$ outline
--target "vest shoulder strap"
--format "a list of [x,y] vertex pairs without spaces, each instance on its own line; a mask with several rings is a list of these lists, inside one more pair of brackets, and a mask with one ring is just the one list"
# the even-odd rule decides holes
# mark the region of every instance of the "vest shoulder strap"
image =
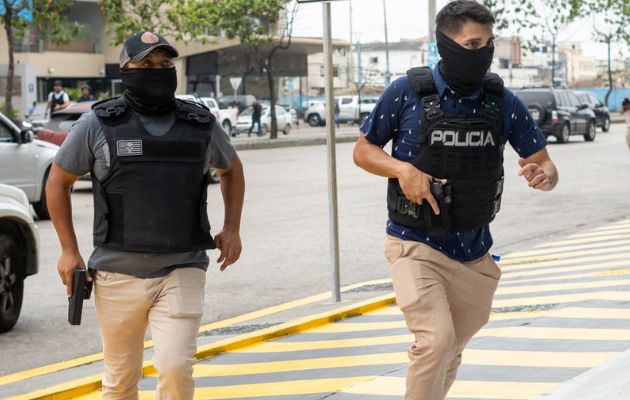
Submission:
[[485,113],[492,119],[498,119],[499,124],[501,122],[501,118],[499,118],[502,111],[502,100],[504,85],[503,79],[497,74],[489,72],[486,75],[484,79],[484,101]]
[[434,82],[432,73],[431,69],[427,65],[422,67],[416,67],[412,68],[407,71],[407,76],[410,81],[412,87],[418,94],[421,98],[430,95],[437,94],[437,89]]
[[92,105],[92,109],[97,116],[101,118],[115,118],[120,116],[126,112],[128,106],[126,100],[121,96],[116,97],[99,101]]
[[497,74],[489,72],[486,75],[484,79],[484,86],[487,93],[500,97],[503,93],[504,86],[504,82],[502,78]]
[[201,124],[210,124],[214,123],[215,119],[214,115],[210,112],[209,108],[202,104],[196,102],[176,99],[175,116],[179,119]]

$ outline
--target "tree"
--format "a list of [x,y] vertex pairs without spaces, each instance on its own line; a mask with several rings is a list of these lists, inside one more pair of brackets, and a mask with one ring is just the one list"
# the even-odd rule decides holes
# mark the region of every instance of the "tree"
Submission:
[[[214,19],[210,22],[230,39],[237,38],[250,49],[258,66],[267,78],[270,101],[271,122],[270,139],[276,139],[278,130],[275,106],[276,105],[275,88],[273,73],[273,60],[278,50],[286,50],[291,46],[292,32],[298,5],[294,4],[290,11],[286,0],[215,0],[214,5]],[[284,21],[284,26],[279,29],[278,25]],[[282,21],[282,15],[286,15],[286,20]]]
[[581,15],[583,0],[570,0],[566,2],[559,2],[555,0],[483,0],[484,5],[493,11],[498,22],[496,26],[497,30],[509,30],[517,34],[524,29],[537,31],[534,37],[523,42],[525,48],[531,50],[535,48],[547,38],[551,39],[552,64],[551,69],[551,86],[555,87],[555,50],[557,37],[559,32]]
[[41,36],[56,44],[67,43],[80,34],[81,26],[75,22],[70,22],[65,14],[72,4],[74,0],[0,0],[0,17],[5,30],[8,44],[8,54],[9,58],[4,109],[5,115],[11,115],[15,74],[15,46],[18,41],[23,39],[30,27],[38,30]]
[[630,25],[630,3],[626,0],[586,0],[582,5],[584,15],[589,14],[593,15],[593,21],[592,25],[593,29],[594,39],[607,45],[607,62],[608,90],[605,96],[605,104],[608,106],[609,97],[613,89],[613,82],[611,64],[611,43],[620,42],[630,43],[630,31],[628,28]]
[[211,36],[217,33],[208,23],[211,18],[211,13],[214,7],[214,1],[179,0],[99,0],[99,5],[108,23],[108,31],[113,34],[112,45],[118,45],[122,43],[130,36],[138,31],[147,30],[178,40],[207,42]]

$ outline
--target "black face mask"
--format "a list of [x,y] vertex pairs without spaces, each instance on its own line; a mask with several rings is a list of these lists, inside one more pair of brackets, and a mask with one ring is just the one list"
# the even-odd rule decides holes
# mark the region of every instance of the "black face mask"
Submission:
[[177,87],[176,68],[161,69],[141,68],[132,68],[130,69],[123,69],[120,71],[122,82],[125,86],[125,91],[124,95],[131,109],[140,113],[150,115],[163,115],[172,111],[175,106],[175,99],[174,94]]
[[463,47],[438,30],[436,32],[437,46],[441,59],[439,66],[441,75],[450,88],[454,90],[459,94],[465,96],[472,94],[479,89],[490,66],[493,58],[494,47],[487,47],[471,50]]

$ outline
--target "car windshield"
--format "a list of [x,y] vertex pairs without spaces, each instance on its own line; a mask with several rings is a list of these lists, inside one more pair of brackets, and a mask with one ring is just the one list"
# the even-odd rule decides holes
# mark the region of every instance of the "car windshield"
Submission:
[[543,91],[522,91],[517,93],[517,95],[527,106],[532,104],[537,103],[545,107],[551,107],[553,104],[553,97],[551,92]]
[[57,115],[53,115],[50,119],[46,125],[46,128],[53,131],[69,131],[75,121],[79,119],[82,114],[61,114]]

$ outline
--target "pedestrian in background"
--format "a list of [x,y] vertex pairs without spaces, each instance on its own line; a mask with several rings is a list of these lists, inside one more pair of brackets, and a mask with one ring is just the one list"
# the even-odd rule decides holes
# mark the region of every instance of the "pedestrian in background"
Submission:
[[[81,176],[91,172],[94,198],[94,250],[88,262],[95,288],[96,315],[102,337],[105,373],[102,384],[103,399],[138,399],[138,385],[143,363],[145,330],[150,326],[154,348],[154,362],[157,372],[157,399],[192,399],[194,393],[193,366],[195,362],[196,340],[204,306],[204,288],[209,260],[206,250],[217,248],[221,251],[217,261],[222,271],[238,260],[241,252],[240,223],[244,192],[244,181],[242,165],[227,137],[206,106],[176,99],[177,76],[173,60],[179,53],[164,38],[151,32],[139,32],[126,40],[120,56],[120,73],[125,89],[123,96],[97,103],[74,124],[54,161],[46,189],[49,211],[62,247],[58,268],[61,279],[70,296],[74,269],[86,267],[73,229],[70,188]],[[222,231],[212,238],[207,207],[207,186],[210,180],[211,166],[220,174],[225,211]]]
[[339,101],[337,100],[335,100],[334,106],[334,110],[335,124],[338,129],[340,125],[339,115],[340,117]]
[[258,100],[256,100],[254,104],[252,106],[253,111],[251,119],[252,120],[252,124],[248,132],[248,137],[251,137],[251,134],[254,127],[257,123],[258,127],[257,136],[262,136],[261,120],[262,114],[262,106]]
[[[438,14],[436,20],[437,47],[442,59],[433,71],[426,67],[413,69],[387,87],[362,129],[354,151],[355,163],[370,173],[389,178],[387,201],[389,216],[386,230],[385,257],[389,265],[397,302],[415,339],[408,352],[410,361],[407,374],[405,399],[410,400],[440,400],[445,398],[455,379],[465,346],[472,337],[489,320],[492,300],[502,272],[489,252],[493,243],[488,226],[500,208],[503,183],[503,148],[508,142],[519,154],[520,175],[524,177],[530,188],[545,191],[553,190],[558,181],[557,171],[546,150],[545,138],[532,119],[526,106],[510,91],[504,88],[501,78],[488,72],[494,53],[493,15],[486,7],[472,0],[455,0],[447,4]],[[393,141],[391,156],[382,149],[389,141]]]
[[630,151],[630,98],[624,98],[623,102],[622,100],[622,104],[621,115],[625,115],[626,131],[626,142],[629,149]]
[[[53,86],[53,91],[49,93],[48,97],[48,101],[45,110],[44,115],[51,115],[57,110],[61,110],[66,108],[70,105],[70,100],[68,94],[63,90],[63,86],[61,80],[55,80]],[[47,113],[50,109],[50,114]]]
[[90,94],[90,90],[89,86],[85,85],[81,87],[82,96],[76,101],[79,103],[83,102],[92,101],[94,100],[94,97]]

